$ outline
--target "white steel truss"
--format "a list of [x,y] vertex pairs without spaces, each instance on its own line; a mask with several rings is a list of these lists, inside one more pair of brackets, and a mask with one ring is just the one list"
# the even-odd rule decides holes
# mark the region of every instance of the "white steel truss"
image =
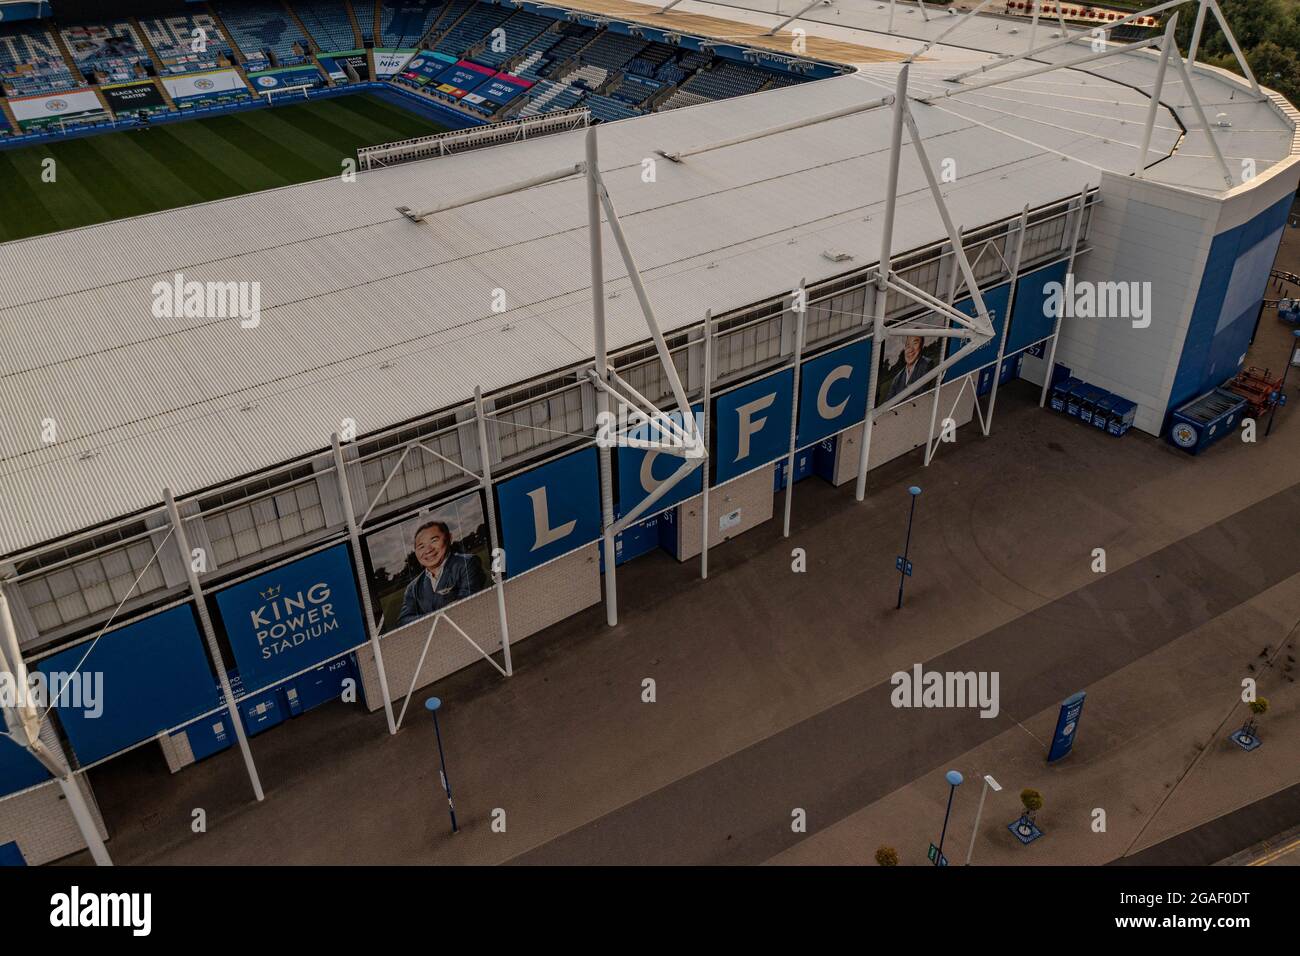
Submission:
[[[876,296],[868,390],[868,406],[863,428],[855,496],[859,502],[864,499],[874,420],[904,401],[941,376],[943,371],[992,339],[994,335],[992,323],[957,229],[948,210],[908,101],[907,87],[910,64],[904,63],[899,71],[894,98],[889,170],[880,257],[876,272]],[[910,140],[952,247],[957,265],[971,295],[976,315],[968,316],[903,279],[892,271],[892,244],[904,126],[908,131]],[[963,339],[965,344],[884,404],[876,405],[876,394],[882,345],[885,337],[908,335]],[[889,291],[893,292],[945,317],[949,322],[950,328],[917,327],[905,321],[886,327],[885,314]]]

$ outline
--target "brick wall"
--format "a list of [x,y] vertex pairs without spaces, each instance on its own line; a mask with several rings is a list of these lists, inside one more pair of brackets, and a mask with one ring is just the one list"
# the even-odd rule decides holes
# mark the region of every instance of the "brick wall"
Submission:
[[[592,544],[505,583],[506,605],[512,646],[545,628],[602,600],[598,542]],[[432,618],[394,631],[380,638],[390,693],[398,703],[406,696],[432,623]],[[444,621],[438,625],[415,687],[423,687],[481,659],[481,653]],[[451,609],[447,615],[485,652],[492,653],[501,649],[495,589],[490,587]],[[368,708],[373,711],[383,706],[373,652],[367,644],[356,653]]]
[[[58,783],[51,781],[29,791],[0,800],[0,844],[16,842],[28,865],[40,865],[86,849],[86,844]],[[91,788],[83,775],[76,775],[76,780],[85,798],[101,836],[107,840],[108,834]],[[63,751],[48,721],[42,729],[41,738],[52,751],[62,756]]]
[[[869,467],[874,468],[923,445],[927,439],[934,399],[933,391],[889,410],[876,421],[873,430]],[[935,426],[935,439],[941,432],[944,418],[951,416],[959,427],[970,422],[974,416],[974,388],[967,388],[962,395],[961,380],[944,383],[941,390],[939,411]],[[856,479],[860,454],[861,424],[840,434],[834,480],[837,486]]]
[[[760,468],[749,474],[710,491],[710,548],[749,530],[773,517],[774,496],[774,464]],[[684,561],[699,555],[701,550],[701,519],[702,495],[682,503],[677,509],[678,559]],[[739,522],[724,530],[720,526],[725,517],[738,511]]]

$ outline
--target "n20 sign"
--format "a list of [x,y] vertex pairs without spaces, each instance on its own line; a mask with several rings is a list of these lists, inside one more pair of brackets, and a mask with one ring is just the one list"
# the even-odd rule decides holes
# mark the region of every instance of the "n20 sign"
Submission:
[[601,497],[595,448],[587,448],[549,462],[500,482],[496,487],[503,544],[506,552],[506,573],[512,577],[601,537]]
[[262,687],[342,653],[366,641],[366,634],[347,545],[341,544],[219,591],[215,598],[245,688],[251,690]]

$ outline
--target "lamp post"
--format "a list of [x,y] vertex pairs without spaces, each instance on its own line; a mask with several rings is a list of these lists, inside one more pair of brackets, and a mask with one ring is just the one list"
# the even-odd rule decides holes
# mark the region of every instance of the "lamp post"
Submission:
[[435,696],[427,699],[425,703],[426,709],[432,714],[440,761],[440,778],[448,803],[452,832],[457,833],[458,829],[450,784],[446,771],[445,758],[438,721],[437,712],[441,705],[441,699]]
[[896,559],[896,566],[900,573],[900,581],[896,609],[901,609],[903,598],[905,579],[913,573],[909,557],[910,541],[915,511],[916,501],[922,490],[919,486],[911,486],[908,490],[911,501],[904,553]]
[[984,784],[982,790],[973,827],[965,865],[970,865],[979,825],[986,797],[990,788],[995,792],[1000,792],[1002,788],[994,778],[986,774],[982,776]]
[[1269,421],[1264,434],[1266,438],[1271,430],[1278,406],[1284,401],[1284,392],[1287,376],[1297,349],[1300,349],[1300,328],[1292,330],[1293,338],[1289,345],[1282,376],[1278,390],[1277,400],[1270,409]]
[[943,826],[936,856],[934,862],[936,866],[942,865],[943,857],[942,851],[956,788],[963,783],[963,778],[960,772],[951,770],[946,773],[946,779],[950,786],[950,792]]

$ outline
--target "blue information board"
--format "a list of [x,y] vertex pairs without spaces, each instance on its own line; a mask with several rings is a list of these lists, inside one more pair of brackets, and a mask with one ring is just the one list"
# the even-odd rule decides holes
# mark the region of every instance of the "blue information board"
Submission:
[[802,449],[865,419],[872,347],[868,339],[829,352],[804,362],[801,371],[797,445]]
[[502,541],[506,554],[506,575],[519,574],[601,537],[601,501],[596,448],[585,448],[500,482],[496,487]]
[[219,591],[215,598],[244,688],[254,691],[344,652],[367,640],[348,545],[340,544]]
[[1071,752],[1086,694],[1081,691],[1066,699],[1061,705],[1058,720],[1047,760],[1050,763],[1062,758]]
[[714,482],[719,484],[778,458],[788,453],[792,410],[793,369],[784,370],[721,395],[716,399],[714,421]]
[[[197,716],[210,707],[214,680],[192,607],[187,603],[103,635],[93,644],[81,644],[39,661],[38,669],[51,681],[51,696],[65,686],[58,709],[59,719],[81,765],[99,760]],[[87,680],[99,686],[98,701],[86,694]],[[77,681],[52,677],[76,673]]]

